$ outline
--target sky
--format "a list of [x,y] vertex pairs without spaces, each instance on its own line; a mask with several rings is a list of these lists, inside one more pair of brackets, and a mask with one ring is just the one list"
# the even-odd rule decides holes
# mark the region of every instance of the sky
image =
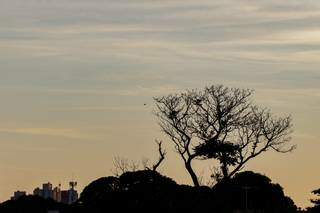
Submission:
[[[192,184],[169,139],[161,132],[153,113],[154,109],[153,97],[216,84],[223,84],[230,87],[250,88],[255,90],[254,99],[257,104],[271,109],[273,113],[280,116],[289,114],[293,117],[294,131],[291,142],[298,148],[290,154],[267,153],[250,162],[245,169],[265,174],[284,188],[285,193],[293,199],[298,206],[310,206],[311,191],[320,187],[319,155],[320,85],[320,2],[315,0],[223,0],[219,1],[205,0],[27,0],[0,0],[0,175],[0,202],[8,199],[16,189],[31,191],[48,180],[57,186],[60,182],[65,189],[69,180],[74,179],[79,182],[78,191],[98,177],[112,175],[113,157],[119,156],[134,160],[145,158],[156,159],[155,139],[162,139],[169,154],[161,169],[162,173],[173,178],[179,183]],[[196,162],[197,173],[206,176],[209,164]]]

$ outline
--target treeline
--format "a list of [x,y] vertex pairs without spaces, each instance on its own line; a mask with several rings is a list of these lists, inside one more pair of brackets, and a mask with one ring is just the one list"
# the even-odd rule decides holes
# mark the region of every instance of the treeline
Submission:
[[106,212],[109,208],[123,210],[136,209],[141,211],[160,210],[164,212],[179,212],[184,209],[190,212],[230,212],[251,210],[267,212],[281,212],[285,213],[296,212],[297,209],[294,203],[289,197],[285,196],[280,185],[271,183],[271,180],[265,176],[251,172],[244,172],[240,173],[227,182],[222,182],[216,185],[212,188],[205,186],[195,187],[184,185],[180,185],[171,179],[151,170],[142,170],[144,171],[127,172],[119,177],[107,177],[98,179],[87,186],[82,193],[78,204],[79,210],[85,210],[82,212]]
[[[99,213],[119,211],[131,211],[135,210],[141,212],[159,211],[164,212],[179,212],[183,210],[190,212],[201,212],[219,213],[223,212],[227,213],[242,212],[289,213],[301,212],[290,198],[285,195],[282,188],[279,184],[272,183],[270,179],[263,175],[249,171],[239,173],[229,180],[225,182],[221,182],[212,187],[202,186],[198,187],[194,187],[186,185],[180,185],[170,178],[164,176],[155,171],[149,170],[140,170],[142,171],[127,172],[118,177],[111,176],[99,178],[86,186],[81,194],[79,199],[76,203],[69,205],[58,203],[50,199],[45,199],[35,196],[24,196],[14,201],[6,201],[0,205],[0,213],[45,213],[49,212],[70,213]],[[320,203],[318,199],[313,200],[315,206],[305,211],[311,213],[320,212]],[[313,193],[319,195],[319,190],[315,190]]]
[[[61,213],[90,212],[95,213],[112,212],[116,210],[120,211],[137,210],[141,212],[159,211],[166,212],[179,212],[184,209],[190,212],[258,212],[281,213],[293,213],[299,211],[292,200],[284,194],[282,187],[278,184],[273,184],[268,177],[260,174],[248,171],[239,173],[227,182],[221,182],[212,187],[202,186],[198,187],[194,187],[186,185],[179,185],[175,181],[156,172],[151,170],[140,170],[142,171],[127,172],[118,177],[111,176],[107,177],[103,177],[94,181],[84,188],[78,201],[71,205],[66,205],[54,202],[53,200],[46,200],[39,197],[31,196],[22,197],[15,201],[8,201],[0,204],[0,213],[22,213],[26,212],[39,213],[44,213],[55,210]],[[319,207],[310,208],[308,212],[316,212]]]

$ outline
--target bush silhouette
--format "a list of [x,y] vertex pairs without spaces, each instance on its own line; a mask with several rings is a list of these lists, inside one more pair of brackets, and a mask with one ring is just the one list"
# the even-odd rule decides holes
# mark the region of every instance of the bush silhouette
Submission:
[[104,212],[111,209],[124,210],[136,209],[143,212],[151,209],[155,209],[164,211],[177,212],[183,210],[188,210],[188,212],[232,212],[235,210],[255,210],[273,213],[282,212],[296,212],[296,207],[291,199],[284,195],[282,188],[279,184],[273,184],[269,178],[263,175],[252,172],[243,172],[238,174],[227,182],[222,182],[211,188],[203,186],[201,187],[193,187],[185,185],[180,185],[171,179],[151,170],[144,170],[133,172],[127,172],[119,177],[105,177],[94,181],[85,188],[82,193],[77,206],[92,212]]
[[119,179],[115,177],[103,177],[94,181],[84,188],[83,193],[82,191],[78,204],[79,202],[82,206],[86,206],[86,208],[89,208],[93,210],[96,209],[103,209],[108,206],[107,205],[113,204],[114,206],[116,201],[120,200],[118,193],[120,189]]
[[271,180],[267,177],[263,175],[249,171],[245,171],[238,174],[233,178],[230,181],[217,184],[213,189],[216,195],[220,201],[220,205],[225,203],[229,203],[233,209],[251,210],[249,209],[260,210],[266,212],[274,213],[279,212],[296,212],[297,208],[292,200],[284,194],[282,187],[278,184],[271,183]]

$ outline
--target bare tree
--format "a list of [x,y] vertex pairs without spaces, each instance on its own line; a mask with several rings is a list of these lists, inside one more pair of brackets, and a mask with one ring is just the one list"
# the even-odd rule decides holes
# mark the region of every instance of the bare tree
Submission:
[[194,134],[193,129],[191,128],[193,116],[192,109],[193,104],[193,100],[189,93],[184,93],[180,94],[176,94],[155,98],[154,99],[156,103],[157,109],[156,115],[159,119],[159,124],[163,131],[171,140],[174,144],[176,152],[179,154],[183,161],[186,169],[190,176],[195,186],[199,186],[199,182],[197,176],[194,171],[192,167],[192,162],[196,157],[196,155],[192,149],[193,145],[193,141],[192,141]]
[[124,173],[130,171],[136,171],[139,169],[140,165],[141,164],[137,161],[132,160],[130,161],[129,159],[117,156],[118,157],[114,157],[113,162],[113,164],[114,168],[110,171],[117,177],[118,177]]
[[164,160],[166,155],[166,151],[164,149],[163,151],[162,144],[164,142],[160,141],[157,140],[155,141],[158,146],[159,159],[153,164],[151,168],[148,166],[149,162],[149,160],[148,159],[144,159],[142,162],[143,167],[146,169],[150,170],[157,171],[158,168]]
[[124,173],[129,171],[132,172],[136,171],[140,169],[146,169],[156,171],[163,162],[165,160],[166,152],[163,148],[162,145],[163,142],[157,140],[155,141],[158,147],[159,159],[153,164],[151,168],[149,166],[149,159],[145,158],[142,159],[141,162],[139,161],[130,160],[126,158],[117,156],[118,157],[114,157],[113,162],[113,166],[114,168],[110,171],[117,177],[118,177]]
[[166,152],[164,149],[163,151],[162,144],[164,142],[160,141],[156,141],[156,142],[158,145],[159,158],[157,162],[152,166],[152,170],[154,171],[158,170],[157,169],[161,164],[165,158],[166,154]]
[[290,134],[292,131],[292,120],[290,116],[282,117],[277,118],[272,115],[269,110],[264,109],[260,109],[257,107],[252,107],[251,112],[244,124],[238,126],[236,130],[236,135],[234,141],[238,146],[238,148],[236,151],[236,158],[237,160],[233,169],[228,175],[228,178],[232,176],[242,168],[248,161],[265,152],[269,150],[273,150],[280,153],[285,153],[293,151],[297,147],[294,145],[289,145],[288,143],[291,139]]
[[[248,89],[230,88],[219,85],[217,86],[206,87],[203,91],[190,91],[177,95],[172,95],[154,99],[156,100],[160,125],[165,133],[168,134],[175,145],[177,151],[185,162],[186,168],[191,176],[195,175],[190,163],[191,170],[191,174],[186,164],[196,158],[209,159],[214,159],[218,161],[220,165],[213,176],[218,179],[228,179],[243,168],[248,161],[265,152],[271,149],[283,153],[292,151],[295,147],[288,144],[292,127],[290,117],[276,118],[267,110],[259,108],[252,103],[251,98],[253,91]],[[191,179],[197,180],[196,176]],[[196,181],[193,182],[197,185]]]
[[[249,98],[253,92],[250,90],[244,90],[236,88],[230,89],[221,85],[216,86],[206,87],[203,92],[198,92],[193,102],[194,104],[194,128],[201,143],[195,149],[197,154],[206,158],[211,158],[218,159],[221,164],[221,172],[224,178],[228,176],[228,167],[236,162],[236,158],[235,155],[238,148],[238,145],[231,143],[230,140],[234,135],[232,134],[247,118],[250,113],[249,110],[250,103]],[[216,172],[216,175],[220,174]]]
[[150,170],[149,165],[149,161],[151,161],[147,158],[143,157],[141,160],[142,168],[146,170],[148,170],[146,169]]

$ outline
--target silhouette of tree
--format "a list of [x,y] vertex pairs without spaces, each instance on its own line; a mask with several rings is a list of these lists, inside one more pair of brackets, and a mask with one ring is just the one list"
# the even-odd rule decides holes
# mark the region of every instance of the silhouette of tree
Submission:
[[150,168],[149,167],[147,162],[146,161],[141,164],[143,164],[145,169],[156,171],[157,171],[158,168],[164,160],[166,155],[166,151],[164,149],[163,151],[162,144],[164,142],[156,140],[156,142],[158,146],[159,159],[152,165],[152,169]]
[[292,151],[294,146],[284,147],[290,139],[289,135],[291,131],[291,117],[278,118],[274,118],[269,110],[259,108],[251,103],[250,98],[252,94],[251,90],[224,87],[220,85],[208,87],[202,92],[197,95],[197,99],[194,101],[195,105],[195,119],[194,126],[198,136],[201,140],[200,144],[195,147],[195,152],[200,156],[207,159],[212,158],[219,161],[223,179],[228,179],[243,168],[244,165],[251,159],[270,149],[284,153]]
[[215,159],[221,164],[217,174],[212,174],[219,180],[221,179],[226,180],[231,178],[235,174],[241,170],[248,161],[269,150],[274,150],[282,153],[291,152],[296,146],[286,146],[290,139],[289,136],[292,130],[291,120],[290,116],[281,118],[277,118],[272,115],[269,110],[259,108],[252,103],[251,98],[253,91],[248,89],[230,88],[219,85],[217,86],[206,87],[201,91],[187,91],[180,94],[173,94],[166,96],[155,98],[157,109],[156,115],[159,119],[161,128],[171,139],[175,145],[175,148],[185,162],[185,166],[191,177],[195,186],[199,185],[197,177],[191,166],[191,161],[197,158],[206,159]]
[[118,177],[105,177],[94,181],[87,186],[81,194],[74,212],[108,212],[112,210],[120,211],[137,210],[140,212],[150,212],[150,210],[155,210],[165,212],[180,212],[183,210],[190,212],[206,212],[211,213],[230,212],[256,212],[287,213],[296,212],[296,207],[291,199],[284,194],[282,188],[279,184],[273,184],[269,178],[263,175],[249,171],[238,173],[227,182],[221,182],[217,184],[212,188],[204,186],[198,187],[193,187],[185,185],[179,185],[170,178],[164,176],[153,170],[141,170],[133,172],[127,172]]
[[117,156],[118,157],[114,157],[113,162],[113,166],[115,167],[111,170],[113,174],[117,177],[118,177],[124,173],[130,171],[136,171],[139,169],[140,165],[140,164],[138,161],[130,160],[126,158]]
[[[108,176],[97,179],[84,188],[78,201],[71,205],[58,203],[51,199],[46,199],[36,196],[23,196],[15,200],[11,200],[0,204],[0,213],[19,213],[23,212],[46,213],[50,210],[56,210],[62,213],[98,213],[114,211],[128,211],[149,212],[153,210],[165,212],[180,212],[183,210],[189,212],[217,213],[224,212],[228,213],[237,212],[259,212],[282,213],[295,213],[297,209],[292,200],[283,193],[282,187],[278,184],[273,184],[269,178],[260,174],[248,171],[238,173],[227,182],[220,182],[212,188],[204,186],[198,187],[193,187],[185,185],[179,185],[175,181],[152,170],[140,170],[133,172],[126,172],[119,177]],[[317,208],[312,208],[309,212],[319,212]],[[314,194],[319,194],[317,190]]]
[[174,191],[178,185],[171,179],[161,175],[157,172],[152,170],[141,170],[133,172],[126,172],[119,177],[104,177],[94,181],[87,186],[85,188],[81,194],[79,200],[79,205],[80,205],[89,212],[95,211],[98,212],[106,212],[112,209],[123,210],[136,208],[141,209],[147,209],[150,207],[167,208]]
[[191,178],[195,186],[199,186],[198,178],[194,171],[192,167],[192,162],[198,155],[192,150],[193,144],[192,140],[195,133],[192,125],[194,112],[193,111],[193,103],[192,92],[189,93],[173,94],[166,96],[154,98],[157,108],[156,116],[159,118],[159,123],[164,133],[168,135],[174,144],[175,145],[175,149],[182,159],[184,163],[185,167]]
[[222,206],[227,205],[231,206],[235,211],[235,209],[242,210],[246,210],[246,212],[268,212],[272,213],[281,212],[296,212],[297,208],[291,198],[287,197],[284,193],[282,187],[278,184],[272,183],[270,179],[266,176],[261,174],[250,171],[246,171],[238,173],[227,182],[221,182],[214,186],[213,190],[217,198],[221,203]]
[[139,161],[130,160],[126,158],[117,156],[118,157],[114,157],[113,162],[113,164],[114,168],[110,170],[112,172],[114,176],[118,177],[127,172],[133,172],[137,171],[141,169],[157,171],[157,170],[161,164],[162,164],[165,159],[166,154],[166,150],[164,150],[162,146],[163,142],[158,140],[155,140],[156,143],[158,147],[159,158],[158,159],[150,168],[149,163],[149,159],[142,159],[141,162]]
[[115,199],[115,194],[120,191],[121,187],[120,186],[120,182],[118,178],[110,176],[111,177],[103,177],[98,179],[94,181],[84,188],[79,199],[79,202],[88,206],[95,207],[99,206],[100,203],[107,202],[111,202]]

